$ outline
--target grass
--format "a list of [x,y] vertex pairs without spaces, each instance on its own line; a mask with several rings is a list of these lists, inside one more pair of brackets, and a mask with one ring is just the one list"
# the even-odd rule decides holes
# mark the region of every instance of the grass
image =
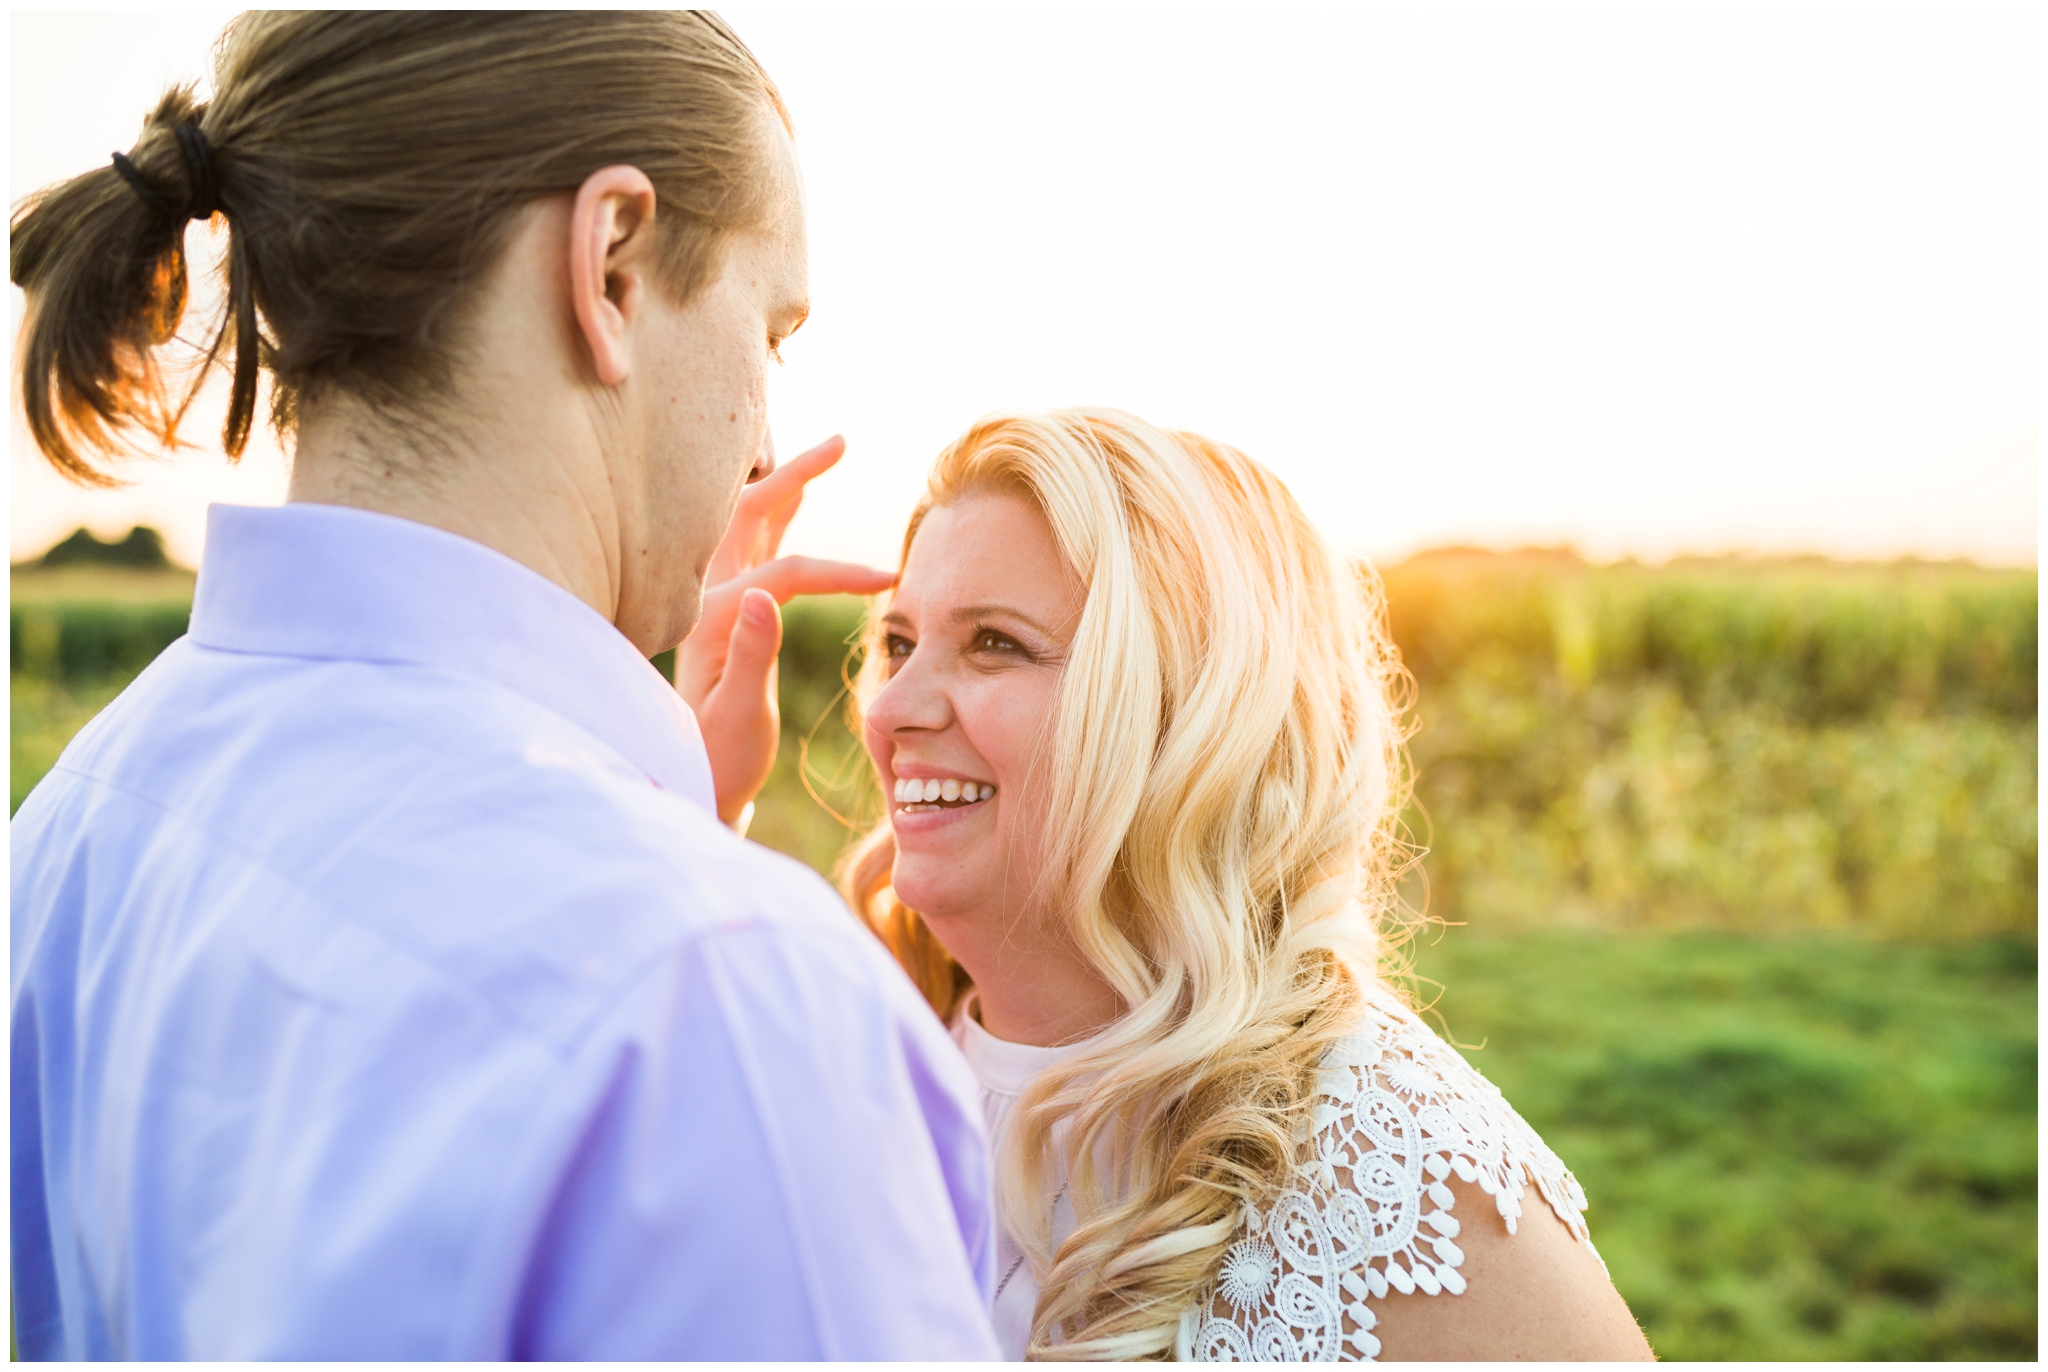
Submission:
[[2032,1359],[2036,1350],[2036,969],[2033,943],[1992,938],[1931,947],[1817,933],[1759,940],[1717,933],[1523,932],[1490,936],[1455,928],[1418,952],[1418,971],[1444,985],[1419,987],[1469,1056],[1573,1168],[1590,1195],[1593,1236],[1658,1354],[1666,1359]]

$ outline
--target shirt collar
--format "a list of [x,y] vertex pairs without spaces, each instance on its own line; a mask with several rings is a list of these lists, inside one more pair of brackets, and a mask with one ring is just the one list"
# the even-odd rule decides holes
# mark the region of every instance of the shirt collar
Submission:
[[517,693],[580,726],[639,767],[654,784],[716,811],[708,757],[694,716],[670,684],[609,621],[579,598],[524,565],[477,542],[413,521],[346,507],[295,503],[277,507],[210,506],[206,547],[196,587],[190,637],[201,646],[235,652],[420,665],[483,678]]

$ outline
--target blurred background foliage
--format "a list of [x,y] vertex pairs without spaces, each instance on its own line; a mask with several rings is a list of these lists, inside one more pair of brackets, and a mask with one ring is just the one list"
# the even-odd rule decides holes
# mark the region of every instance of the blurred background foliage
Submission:
[[[1410,898],[1433,917],[1414,948],[1418,988],[1436,1020],[1571,1164],[1592,1197],[1594,1238],[1664,1358],[2026,1358],[2036,1354],[2037,575],[1957,564],[1706,561],[1591,567],[1564,553],[1442,550],[1384,569],[1390,624],[1415,681],[1411,834],[1428,851]],[[184,627],[193,580],[130,539],[13,570],[11,602],[12,810],[83,724]],[[879,796],[843,716],[862,603],[824,597],[788,606],[780,678],[784,743],[750,836],[828,872],[851,831],[880,815]]]
[[1835,929],[1942,937],[2033,931],[2036,905],[2037,577],[1954,565],[1680,562],[1657,568],[1591,568],[1563,556],[1448,553],[1420,556],[1385,573],[1391,622],[1418,687],[1414,834],[1428,847],[1433,911],[1483,927]]

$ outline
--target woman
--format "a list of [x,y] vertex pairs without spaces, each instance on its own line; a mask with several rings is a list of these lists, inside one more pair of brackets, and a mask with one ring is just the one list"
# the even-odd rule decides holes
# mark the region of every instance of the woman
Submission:
[[1273,475],[1231,449],[1111,410],[985,419],[941,455],[907,533],[901,581],[877,618],[860,685],[864,737],[889,804],[888,818],[847,857],[843,887],[954,1031],[981,1080],[998,1165],[998,1336],[1011,1357],[1244,1359],[1648,1357],[1649,1350],[1589,1244],[1577,1182],[1490,1085],[1418,1021],[1380,976],[1394,940],[1402,769],[1396,688],[1404,680],[1370,584],[1339,564]]

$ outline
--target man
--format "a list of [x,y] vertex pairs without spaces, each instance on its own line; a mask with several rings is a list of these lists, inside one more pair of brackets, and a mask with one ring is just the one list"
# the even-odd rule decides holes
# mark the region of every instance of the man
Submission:
[[[166,96],[134,151],[41,197],[17,220],[12,270],[31,303],[20,349],[30,424],[51,459],[74,471],[124,423],[150,424],[151,352],[183,309],[183,224],[219,212],[232,235],[229,325],[243,433],[260,356],[298,429],[289,504],[213,511],[190,630],[76,739],[13,824],[13,1230],[15,1321],[23,1355],[74,1358],[942,1358],[991,1356],[986,1162],[974,1091],[936,1019],[822,881],[733,833],[772,760],[776,600],[810,589],[878,590],[886,574],[772,556],[805,481],[838,458],[834,443],[774,473],[760,383],[770,353],[807,312],[803,202],[781,100],[731,32],[707,15],[322,13],[244,16],[224,44],[209,107]],[[697,717],[646,661],[693,627],[682,671]]]

